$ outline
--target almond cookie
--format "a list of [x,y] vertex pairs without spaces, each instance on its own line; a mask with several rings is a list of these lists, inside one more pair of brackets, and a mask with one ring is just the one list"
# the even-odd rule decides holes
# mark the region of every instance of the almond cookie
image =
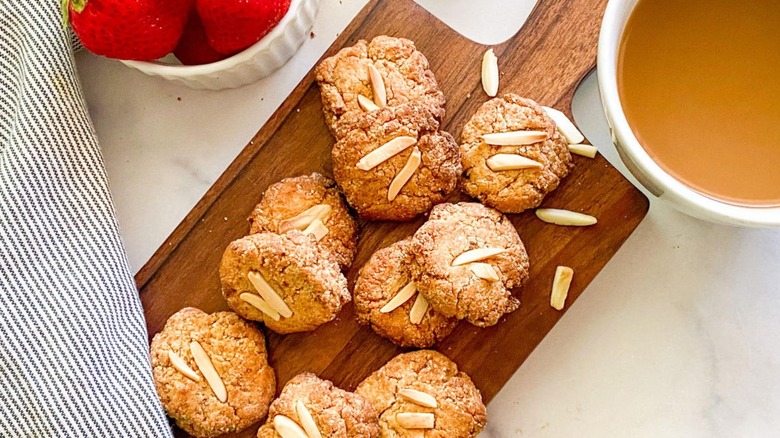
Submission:
[[368,115],[351,131],[334,145],[332,152],[334,178],[342,189],[348,202],[362,218],[372,220],[408,220],[427,211],[434,205],[442,201],[455,189],[461,170],[459,150],[451,135],[438,131],[438,124],[418,102],[411,102],[402,108],[379,111]]
[[260,329],[231,312],[219,312],[209,315],[195,308],[184,308],[169,318],[163,330],[154,336],[150,346],[151,363],[155,385],[163,407],[181,429],[196,437],[211,437],[242,430],[265,417],[275,393],[276,387],[274,371],[268,363],[264,335]]
[[502,97],[490,100],[483,104],[465,125],[462,132],[460,146],[464,171],[462,185],[465,192],[485,204],[506,213],[516,213],[539,206],[546,194],[557,188],[560,182],[569,172],[573,164],[565,139],[558,131],[555,123],[538,104],[531,100],[522,98],[514,94],[506,94]]
[[363,40],[358,41],[354,46],[342,49],[335,55],[324,60],[315,70],[316,79],[320,87],[324,114],[328,126],[336,139],[340,139],[363,114],[370,113],[380,108],[401,106],[410,101],[417,101],[439,121],[444,115],[444,97],[439,87],[424,55],[416,50],[413,42],[407,39],[384,36],[377,36],[369,43]]
[[268,231],[281,234],[294,229],[313,234],[319,238],[319,244],[334,257],[341,268],[345,270],[350,267],[356,253],[358,228],[355,220],[350,214],[334,181],[318,173],[314,173],[310,175],[287,178],[268,187],[261,200],[250,216],[250,234]]
[[355,392],[366,397],[378,411],[382,438],[419,437],[473,438],[480,434],[486,423],[486,410],[479,392],[467,374],[458,371],[457,365],[445,356],[433,350],[421,350],[398,355],[359,384]]
[[284,387],[279,397],[272,403],[267,421],[258,431],[257,438],[274,438],[295,436],[313,438],[368,438],[380,436],[377,414],[373,406],[362,396],[335,387],[330,381],[324,380],[311,373],[302,373],[292,378]]
[[282,334],[314,330],[320,325],[333,320],[344,305],[351,300],[346,281],[337,264],[322,247],[317,244],[314,236],[294,230],[282,235],[267,232],[250,235],[230,243],[223,256],[220,268],[222,292],[230,307],[244,318],[263,322],[269,329]]
[[399,346],[423,348],[430,347],[451,333],[457,324],[457,319],[445,317],[429,306],[426,299],[416,292],[416,288],[411,280],[410,265],[413,257],[411,253],[411,239],[407,238],[375,252],[367,263],[361,268],[353,290],[353,297],[357,319],[361,324],[368,325],[378,334],[387,338]]
[[476,326],[488,326],[496,324],[501,316],[518,309],[519,303],[510,290],[521,285],[528,278],[529,262],[525,248],[515,228],[505,216],[496,210],[477,203],[447,204],[435,206],[427,220],[413,236],[411,253],[415,256],[411,266],[412,278],[419,292],[423,294],[433,308],[447,317],[465,319]]

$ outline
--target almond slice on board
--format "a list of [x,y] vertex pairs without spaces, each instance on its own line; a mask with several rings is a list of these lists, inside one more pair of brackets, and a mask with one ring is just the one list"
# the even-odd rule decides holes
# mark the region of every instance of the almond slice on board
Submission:
[[397,196],[403,187],[411,178],[421,164],[421,153],[417,147],[414,147],[412,152],[403,168],[398,173],[394,178],[391,183],[388,190],[388,201],[392,202]]
[[253,307],[259,310],[274,320],[279,321],[281,317],[279,313],[270,306],[263,298],[258,295],[251,293],[246,292],[240,294],[239,298]]
[[302,232],[305,234],[313,234],[318,242],[319,241],[328,234],[329,230],[318,217]]
[[513,131],[483,134],[482,139],[486,144],[500,146],[529,145],[543,141],[548,138],[548,134],[543,131],[527,130],[522,130],[518,131]]
[[387,313],[391,312],[402,305],[412,297],[417,291],[416,287],[413,282],[409,282],[386,304],[380,309],[380,313]]
[[543,221],[546,222],[558,225],[569,226],[589,226],[597,223],[597,218],[589,215],[561,209],[541,208],[535,211],[537,217]]
[[467,251],[459,255],[452,261],[451,266],[457,266],[482,260],[506,252],[505,248],[490,247],[486,248],[479,248]]
[[544,106],[542,107],[545,111],[556,124],[559,132],[564,136],[568,143],[573,144],[578,144],[583,142],[585,138],[569,118],[562,112],[556,109]]
[[381,108],[375,104],[372,100],[367,97],[363,95],[358,95],[357,99],[359,105],[364,111],[368,112],[375,111]]
[[280,414],[275,416],[273,420],[274,428],[279,435],[283,438],[309,438],[304,429],[291,419],[283,415]]
[[572,281],[574,272],[572,268],[564,266],[557,266],[555,274],[550,299],[550,305],[557,310],[563,310],[570,286]]
[[417,297],[414,302],[409,315],[411,323],[416,325],[420,323],[427,312],[429,305],[428,301],[423,295],[418,293]]
[[293,313],[290,308],[259,272],[252,271],[247,274],[249,280],[262,298],[268,303],[268,305],[285,318],[289,318]]
[[410,147],[417,142],[416,138],[408,136],[399,136],[389,141],[378,148],[372,151],[363,157],[356,163],[356,167],[361,170],[367,171],[372,169],[378,165]]
[[432,429],[435,425],[435,417],[433,413],[408,412],[410,413],[400,413],[396,414],[396,421],[398,425],[406,429]]
[[209,356],[198,341],[192,341],[190,344],[190,350],[196,364],[219,401],[223,402],[223,403],[227,401],[227,392],[224,383],[214,367],[212,362]]
[[583,156],[590,158],[595,158],[596,154],[598,150],[595,146],[584,144],[569,144],[568,147],[569,152],[575,154]]
[[498,91],[499,79],[499,74],[497,58],[491,48],[484,53],[482,61],[481,74],[482,87],[486,94],[491,97],[495,97]]
[[368,64],[368,69],[373,91],[374,95],[374,103],[380,108],[384,108],[387,104],[387,96],[385,84],[381,75],[377,68],[372,64]]
[[186,377],[193,381],[198,382],[202,379],[200,377],[194,370],[192,370],[182,358],[172,351],[168,350],[168,356],[170,361],[174,368]]
[[307,227],[316,219],[325,220],[329,215],[332,209],[331,205],[327,204],[318,204],[291,218],[286,219],[281,222],[279,226],[279,231],[281,234],[294,229],[303,230]]
[[424,392],[409,388],[403,388],[397,391],[397,395],[403,399],[423,407],[432,408],[437,408],[438,404],[437,403],[436,398],[431,395]]
[[541,169],[545,166],[538,162],[516,154],[496,154],[487,159],[486,162],[487,167],[494,171],[505,171],[525,169]]
[[492,265],[485,263],[476,262],[468,265],[470,269],[477,277],[490,281],[498,281],[501,279],[495,269]]
[[309,438],[323,438],[315,422],[313,417],[308,409],[302,401],[298,400],[295,405],[297,414],[302,427],[305,431]]

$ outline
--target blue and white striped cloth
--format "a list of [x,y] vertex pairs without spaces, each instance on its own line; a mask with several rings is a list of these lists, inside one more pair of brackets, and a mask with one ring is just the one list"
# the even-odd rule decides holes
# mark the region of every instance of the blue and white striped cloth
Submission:
[[119,234],[101,154],[76,75],[69,35],[61,23],[58,0],[25,1],[0,0],[0,437],[171,437],[171,430],[155,392],[150,369],[146,329],[142,309]]

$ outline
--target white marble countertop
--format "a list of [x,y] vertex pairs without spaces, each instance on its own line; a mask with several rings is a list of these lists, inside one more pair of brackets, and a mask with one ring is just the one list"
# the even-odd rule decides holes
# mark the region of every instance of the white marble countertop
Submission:
[[[483,437],[759,437],[780,436],[780,291],[780,230],[751,230],[712,225],[681,214],[653,200],[646,219],[489,406],[489,425]],[[80,52],[77,62],[89,107],[104,153],[120,223],[132,268],[137,271],[194,205],[365,3],[361,0],[323,0],[313,31],[316,37],[306,40],[297,55],[282,69],[258,83],[238,89],[215,92],[191,90],[144,75],[115,62]],[[497,43],[512,35],[533,6],[533,0],[506,2],[499,0],[418,0],[456,30],[483,44]],[[608,160],[626,173],[610,141],[600,105],[595,76],[589,77],[578,91],[574,104],[575,117],[582,130]]]

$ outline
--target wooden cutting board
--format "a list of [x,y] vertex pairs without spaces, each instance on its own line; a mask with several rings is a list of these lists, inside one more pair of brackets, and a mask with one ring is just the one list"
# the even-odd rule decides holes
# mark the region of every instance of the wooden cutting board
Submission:
[[[162,329],[168,317],[186,305],[210,312],[228,309],[219,289],[218,266],[225,246],[248,231],[247,217],[266,187],[283,178],[317,171],[331,176],[331,139],[322,115],[318,88],[310,71],[265,125],[136,276],[150,337]],[[549,306],[549,293],[556,265],[569,265],[576,271],[566,307],[570,306],[646,215],[648,200],[599,155],[595,160],[575,156],[576,169],[542,205],[581,211],[597,216],[599,224],[588,228],[561,227],[543,223],[530,212],[510,216],[528,250],[531,263],[531,280],[517,292],[523,306],[493,327],[480,329],[463,322],[438,348],[471,376],[489,402],[563,315]],[[501,75],[500,92],[513,92],[571,114],[571,99],[580,81],[595,65],[598,30],[607,0],[541,0],[523,27],[512,39],[492,47],[498,56]],[[373,0],[361,11],[324,56],[328,56],[362,38],[384,34],[412,39],[427,57],[448,102],[443,127],[458,139],[462,125],[487,98],[480,87],[480,62],[486,47],[464,38],[410,0]],[[403,350],[356,323],[350,303],[335,320],[313,332],[282,336],[268,332],[270,358],[278,376],[278,388],[297,373],[310,370],[346,389],[353,389],[363,378]],[[375,250],[414,233],[424,218],[406,223],[362,223],[358,255],[348,278],[352,286],[357,272]],[[253,427],[239,436],[253,437],[257,428]],[[452,200],[466,200],[466,196],[456,195]]]

